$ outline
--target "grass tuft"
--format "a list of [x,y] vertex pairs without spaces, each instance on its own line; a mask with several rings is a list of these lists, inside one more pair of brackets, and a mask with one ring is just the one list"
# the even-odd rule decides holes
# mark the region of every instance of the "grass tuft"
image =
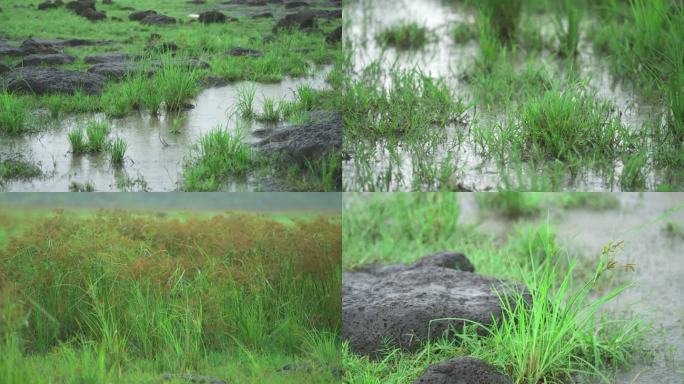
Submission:
[[422,48],[430,42],[431,36],[431,32],[425,27],[413,22],[409,23],[397,24],[379,33],[375,38],[383,45],[395,47],[402,50],[413,50]]
[[18,96],[12,93],[7,90],[3,90],[0,94],[0,132],[3,132],[15,135],[22,133],[25,129],[25,121],[27,117],[27,108],[23,100]]
[[109,147],[109,150],[112,163],[119,166],[123,164],[127,147],[126,141],[120,138],[116,138]]

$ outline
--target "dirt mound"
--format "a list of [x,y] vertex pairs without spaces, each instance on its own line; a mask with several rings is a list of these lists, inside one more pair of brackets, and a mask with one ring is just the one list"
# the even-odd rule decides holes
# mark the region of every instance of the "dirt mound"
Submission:
[[72,63],[75,61],[75,57],[66,54],[59,53],[55,54],[34,54],[25,56],[22,61],[21,65],[26,66],[34,66],[46,64],[49,65],[63,65]]

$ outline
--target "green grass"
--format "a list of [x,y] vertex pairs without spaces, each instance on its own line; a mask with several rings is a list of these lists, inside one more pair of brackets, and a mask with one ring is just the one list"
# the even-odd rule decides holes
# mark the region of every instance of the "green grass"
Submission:
[[[239,22],[205,25],[190,22],[188,14],[210,9],[210,4],[197,7],[182,3],[170,3],[157,0],[124,0],[112,5],[98,4],[98,9],[106,12],[108,20],[101,22],[90,22],[63,7],[47,11],[25,8],[23,0],[8,0],[3,8],[15,10],[14,17],[10,17],[8,12],[0,13],[0,35],[20,41],[30,36],[43,39],[75,38],[111,41],[115,43],[83,47],[66,47],[64,52],[77,57],[76,62],[63,67],[85,72],[90,66],[81,59],[89,54],[117,51],[144,56],[145,60],[163,60],[166,54],[149,46],[151,33],[161,35],[160,42],[175,42],[179,47],[176,57],[194,57],[210,64],[211,68],[194,74],[198,80],[208,75],[222,77],[229,81],[248,80],[263,82],[279,81],[288,76],[299,77],[309,73],[313,62],[319,65],[333,64],[342,57],[341,46],[325,43],[325,35],[342,24],[340,19],[318,18],[318,30],[307,33],[296,30],[275,34],[272,41],[264,41],[263,37],[271,32],[273,19],[254,20],[244,15],[245,9],[223,10],[226,14],[239,17]],[[55,116],[66,113],[100,111],[114,117],[131,112],[141,107],[141,99],[147,99],[143,107],[154,113],[160,93],[132,94],[123,91],[108,91],[102,96],[90,96],[85,103],[81,95],[27,96],[25,101],[32,107],[48,107]],[[178,18],[179,22],[173,26],[144,26],[137,22],[128,20],[128,15],[132,12],[125,7],[132,7],[139,10],[154,9],[163,14]],[[181,76],[173,76],[173,82],[166,90],[166,99],[173,108],[177,107],[177,98],[192,93],[187,80]],[[242,47],[256,49],[264,52],[264,56],[256,58],[226,56],[225,52],[234,47]],[[110,88],[126,88],[136,80],[131,77]],[[188,76],[193,76],[193,71],[188,68],[177,69]],[[12,66],[19,61],[14,59],[9,59]],[[27,23],[20,23],[18,19],[31,20]],[[304,52],[298,48],[312,48]],[[121,21],[109,20],[113,17]]]
[[568,0],[563,0],[560,4],[561,10],[555,22],[556,34],[560,44],[559,52],[562,56],[574,58],[577,54],[578,45],[580,40],[580,26],[583,15],[582,10],[574,1]]
[[[339,219],[333,216],[289,217],[289,223],[251,214],[185,215],[185,219],[124,212],[94,211],[75,213],[68,210],[33,220],[0,251],[3,279],[0,283],[0,305],[4,316],[0,320],[0,374],[5,382],[49,383],[54,381],[112,383],[161,382],[164,373],[180,376],[193,373],[220,378],[228,382],[255,383],[336,382],[332,371],[340,365],[338,333],[340,274],[336,267],[341,249]],[[288,374],[277,373],[277,369],[287,364],[303,364],[307,368]],[[32,256],[31,264],[23,261],[29,252]]]
[[127,149],[127,145],[126,141],[120,138],[116,138],[109,147],[109,151],[112,163],[119,166],[123,165],[126,151]]
[[68,139],[70,143],[72,150],[72,154],[82,154],[88,152],[87,142],[84,135],[82,128],[75,128],[68,133]]
[[665,223],[664,230],[667,235],[672,237],[684,239],[684,226],[680,223],[672,221],[669,221]]
[[238,90],[237,111],[242,118],[249,119],[255,116],[254,106],[253,106],[256,94],[256,85],[249,83],[251,84],[246,84],[239,87]]
[[199,87],[197,82],[198,74],[194,71],[185,69],[171,63],[165,63],[163,69],[155,75],[153,81],[154,87],[159,93],[165,107],[167,111],[178,111],[186,109],[189,102],[192,99],[199,93]]
[[262,112],[256,116],[257,121],[273,124],[279,122],[281,114],[279,107],[273,99],[268,98],[263,100],[262,108]]
[[494,0],[482,0],[477,3],[482,13],[485,17],[481,22],[487,22],[493,29],[496,35],[500,40],[505,42],[512,39],[517,31],[521,16],[523,7],[523,0],[513,0],[505,2]]
[[27,108],[23,100],[14,94],[4,89],[0,94],[0,132],[6,133],[14,135],[22,133],[26,130],[25,123],[28,115]]
[[429,29],[414,22],[394,25],[380,32],[376,37],[377,41],[386,46],[391,46],[401,50],[413,50],[422,48],[428,44],[429,44],[432,38],[432,34]]
[[96,153],[103,152],[106,148],[108,143],[108,139],[109,127],[105,122],[97,121],[93,120],[93,121],[88,122],[85,129],[86,141],[85,147],[89,153]]
[[252,166],[252,152],[250,146],[243,142],[243,133],[239,131],[231,132],[220,127],[200,138],[197,150],[187,162],[184,171],[183,180],[183,189],[187,191],[217,191],[228,176],[244,176]]
[[[622,285],[605,290],[605,282],[614,273],[612,260],[618,247],[610,244],[604,248],[598,265],[588,265],[557,240],[554,228],[547,223],[535,224],[519,223],[502,239],[495,239],[471,226],[458,224],[460,208],[457,194],[449,193],[408,194],[375,194],[369,195],[345,194],[343,217],[343,267],[348,270],[367,263],[409,263],[424,255],[446,249],[464,251],[479,273],[523,282],[531,292],[533,306],[526,303],[521,295],[502,296],[501,301],[505,316],[503,321],[488,327],[484,333],[478,333],[479,324],[468,326],[454,337],[445,336],[424,344],[421,350],[411,353],[391,348],[377,360],[353,354],[346,344],[343,348],[346,373],[345,382],[357,384],[376,383],[403,383],[415,381],[428,365],[459,356],[473,356],[482,358],[510,376],[515,383],[564,382],[577,372],[604,380],[615,368],[628,364],[640,351],[647,330],[638,319],[626,320],[612,317],[603,308],[626,288]],[[552,194],[529,196],[530,204],[535,204],[545,199],[556,200]],[[579,199],[558,199],[561,203],[572,205],[590,198],[584,195]],[[479,200],[490,200],[483,195],[478,195]]]
[[77,181],[72,181],[69,186],[69,191],[72,192],[95,192],[95,186],[90,182],[81,183]]

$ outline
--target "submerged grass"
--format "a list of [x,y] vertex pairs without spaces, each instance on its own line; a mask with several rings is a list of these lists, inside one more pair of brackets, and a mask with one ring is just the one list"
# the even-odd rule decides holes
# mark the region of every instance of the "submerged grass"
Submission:
[[123,165],[126,151],[128,146],[126,141],[120,138],[116,138],[109,147],[109,151],[112,163],[118,166]]
[[[56,381],[116,383],[160,381],[164,372],[178,377],[191,373],[217,377],[230,382],[256,383],[260,382],[291,383],[311,380],[322,383],[335,382],[333,371],[339,364],[338,346],[340,277],[337,267],[341,250],[339,219],[334,217],[317,216],[293,220],[287,225],[264,216],[245,214],[227,214],[210,217],[162,218],[147,214],[102,211],[88,214],[57,213],[31,222],[20,234],[14,235],[0,252],[0,307],[4,316],[0,319],[0,373],[5,381],[45,383]],[[310,368],[288,375],[276,372],[282,365],[304,363]],[[31,263],[24,262],[30,254]]]
[[16,154],[14,155],[0,155],[0,186],[5,182],[11,180],[31,179],[42,175],[43,173],[40,166],[28,160],[22,154]]
[[410,50],[422,48],[430,42],[431,36],[431,32],[425,27],[414,22],[408,23],[398,24],[388,28],[377,35],[376,39],[384,45],[388,46],[392,46],[402,50]]

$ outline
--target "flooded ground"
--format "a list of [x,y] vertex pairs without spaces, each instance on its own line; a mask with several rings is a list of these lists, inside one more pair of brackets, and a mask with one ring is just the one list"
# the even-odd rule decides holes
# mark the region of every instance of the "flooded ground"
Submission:
[[[684,384],[684,301],[680,298],[684,292],[684,237],[669,236],[663,228],[668,220],[684,226],[684,194],[674,193],[618,194],[621,204],[621,209],[608,211],[576,210],[550,212],[550,216],[543,215],[539,220],[550,220],[560,239],[589,259],[596,260],[603,246],[612,241],[624,241],[624,249],[616,255],[616,262],[636,264],[636,270],[628,275],[632,286],[610,304],[609,309],[624,318],[637,317],[652,325],[653,332],[644,348],[653,351],[653,355],[639,359],[640,363],[619,373],[611,383],[626,384]],[[488,215],[479,215],[475,195],[461,195],[463,211],[460,219],[466,222],[479,222],[481,232],[502,235],[512,229],[512,222]]]
[[[343,165],[345,190],[434,190],[439,188],[480,191],[498,189],[552,189],[592,191],[613,191],[622,189],[619,179],[624,167],[620,160],[599,169],[587,167],[571,172],[562,169],[553,186],[539,186],[551,177],[550,173],[558,171],[506,158],[503,165],[480,145],[474,132],[498,129],[497,124],[507,122],[507,112],[498,108],[488,109],[480,105],[474,105],[465,114],[461,122],[433,128],[444,131],[444,137],[437,143],[430,143],[428,151],[410,142],[389,145],[383,142],[346,143],[350,155]],[[469,77],[480,52],[478,39],[470,39],[464,42],[455,40],[453,30],[456,25],[475,25],[477,16],[461,2],[437,0],[398,1],[378,0],[355,0],[345,4],[345,49],[350,52],[353,76],[358,76],[367,66],[376,65],[380,68],[381,84],[391,87],[391,73],[416,68],[435,79],[443,79],[448,85],[453,95],[469,104],[475,99]],[[663,108],[639,97],[631,86],[625,85],[613,76],[606,61],[596,55],[585,31],[582,35],[575,67],[580,79],[601,99],[611,103],[613,111],[625,127],[634,132],[644,129],[644,122],[656,120],[663,114]],[[383,47],[376,37],[380,32],[398,24],[414,22],[429,29],[433,35],[432,40],[425,48],[417,50],[401,50]],[[563,61],[551,52],[543,50],[535,62],[546,68],[552,77],[562,78],[566,69]],[[543,14],[525,18],[524,23],[531,23],[544,35],[553,36],[553,20]],[[644,177],[648,189],[662,182],[661,176],[649,171]],[[511,56],[508,60],[513,60],[516,67],[521,68],[528,64],[526,56]],[[588,17],[583,24],[588,25],[591,21]]]
[[[248,132],[270,126],[252,121],[244,121],[233,114],[238,98],[238,90],[249,82],[238,82],[227,86],[204,89],[192,103],[195,107],[186,112],[155,117],[142,112],[119,119],[106,119],[111,129],[110,136],[123,138],[128,144],[125,166],[120,169],[112,168],[107,154],[89,155],[72,155],[67,135],[73,128],[84,127],[87,121],[94,119],[105,120],[104,114],[70,116],[66,118],[48,122],[48,129],[39,133],[16,137],[0,136],[0,149],[12,153],[21,153],[40,164],[46,176],[30,180],[9,181],[3,188],[8,191],[34,191],[45,192],[68,191],[71,183],[92,184],[96,191],[172,191],[178,189],[184,162],[199,137],[220,126],[234,131],[238,126]],[[261,112],[264,99],[279,100],[293,100],[298,86],[307,85],[315,89],[327,88],[325,78],[331,68],[327,67],[306,78],[287,78],[282,82],[270,84],[256,84],[256,95],[253,106],[255,111]],[[247,178],[231,180],[223,189],[227,191],[247,191],[263,189],[263,179],[271,175],[251,174]],[[254,141],[253,137],[247,136],[246,141]]]

